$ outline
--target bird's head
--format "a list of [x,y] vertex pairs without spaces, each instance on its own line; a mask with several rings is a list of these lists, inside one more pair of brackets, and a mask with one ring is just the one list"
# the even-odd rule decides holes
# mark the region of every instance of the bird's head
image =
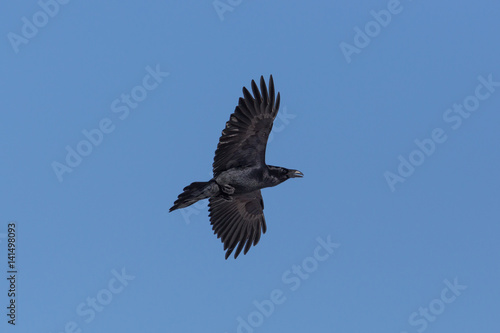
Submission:
[[269,166],[269,168],[271,176],[275,178],[278,184],[287,180],[291,178],[301,178],[303,177],[303,173],[297,170],[280,167]]
[[297,170],[291,169],[284,169],[288,172],[286,172],[287,179],[290,178],[302,178],[304,176],[303,173]]

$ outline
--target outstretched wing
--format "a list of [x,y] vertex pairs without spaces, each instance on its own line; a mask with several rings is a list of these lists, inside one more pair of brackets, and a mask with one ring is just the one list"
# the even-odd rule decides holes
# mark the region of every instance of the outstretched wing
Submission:
[[270,78],[268,91],[263,77],[261,75],[260,84],[260,91],[253,79],[251,85],[254,96],[244,87],[243,92],[244,98],[240,98],[238,104],[222,132],[215,154],[213,166],[214,177],[216,177],[222,172],[229,169],[237,167],[260,166],[265,164],[265,154],[267,141],[273,125],[273,122],[278,112],[280,100],[280,94],[275,98],[274,84],[272,76]]
[[234,258],[237,258],[243,248],[246,255],[252,244],[255,245],[259,242],[261,235],[261,229],[264,234],[267,229],[263,212],[263,202],[260,190],[249,192],[249,193],[233,196],[233,200],[229,201],[219,197],[211,197],[209,200],[209,214],[212,228],[224,245],[224,250],[227,250],[225,257],[227,259],[235,248],[237,246]]

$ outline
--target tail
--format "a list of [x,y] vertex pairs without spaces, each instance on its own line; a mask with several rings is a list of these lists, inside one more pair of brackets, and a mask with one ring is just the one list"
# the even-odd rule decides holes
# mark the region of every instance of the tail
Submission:
[[194,182],[189,185],[183,189],[183,193],[180,194],[174,204],[170,209],[169,212],[181,208],[187,207],[195,203],[200,200],[208,198],[215,195],[219,192],[219,187],[216,182],[212,180],[208,182]]

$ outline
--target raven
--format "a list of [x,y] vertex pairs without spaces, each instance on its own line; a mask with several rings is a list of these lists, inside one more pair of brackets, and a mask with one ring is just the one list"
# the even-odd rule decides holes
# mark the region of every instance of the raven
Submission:
[[262,75],[260,81],[260,92],[254,80],[250,83],[254,96],[244,87],[243,95],[222,132],[215,154],[213,165],[213,178],[207,182],[193,182],[185,188],[168,212],[189,206],[200,200],[209,198],[209,213],[212,229],[224,245],[226,252],[225,259],[229,257],[237,245],[234,258],[237,258],[241,251],[246,255],[252,244],[256,245],[267,228],[263,212],[264,206],[260,189],[275,186],[291,178],[304,177],[300,171],[265,164],[265,154],[267,141],[279,109],[280,97],[279,91],[276,100],[272,74],[269,81],[269,92]]

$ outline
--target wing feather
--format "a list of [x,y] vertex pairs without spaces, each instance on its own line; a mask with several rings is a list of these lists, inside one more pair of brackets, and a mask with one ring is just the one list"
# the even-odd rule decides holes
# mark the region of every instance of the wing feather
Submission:
[[243,87],[243,97],[239,99],[238,104],[222,132],[215,154],[213,166],[214,177],[216,177],[222,172],[229,169],[237,167],[242,167],[261,166],[265,164],[265,154],[268,138],[273,126],[273,122],[277,115],[279,107],[279,92],[275,101],[274,81],[271,75],[269,82],[269,92],[267,89],[265,81],[263,77],[260,78],[260,90],[254,80],[251,84],[253,96],[247,88]]
[[266,232],[266,226],[263,211],[263,202],[260,190],[233,196],[233,200],[229,201],[219,197],[213,197],[209,199],[209,213],[211,224],[215,234],[220,238],[226,252],[226,260],[236,248],[234,256],[236,259],[242,251],[245,255],[252,245],[256,245],[259,241],[261,234]]

